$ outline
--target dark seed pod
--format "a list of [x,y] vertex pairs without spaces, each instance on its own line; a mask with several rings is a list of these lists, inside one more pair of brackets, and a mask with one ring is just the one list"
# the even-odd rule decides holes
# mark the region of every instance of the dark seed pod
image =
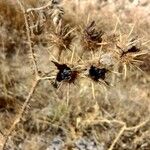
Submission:
[[129,51],[127,52],[139,52],[141,50],[135,46],[133,46],[127,50]]
[[59,71],[57,74],[56,79],[56,81],[60,82],[63,81],[68,81],[70,83],[74,82],[77,77],[78,72],[76,71],[72,71],[71,68],[70,68],[65,64],[60,64],[56,62],[52,61],[55,65]]
[[72,72],[70,68],[64,65],[63,67],[64,67],[61,71],[60,69],[57,75],[56,80],[60,82],[64,80],[68,80],[68,82],[71,78]]
[[104,68],[100,69],[102,68],[98,68],[92,65],[89,70],[89,75],[94,81],[98,81],[100,79],[104,80],[105,79],[105,75],[108,70]]

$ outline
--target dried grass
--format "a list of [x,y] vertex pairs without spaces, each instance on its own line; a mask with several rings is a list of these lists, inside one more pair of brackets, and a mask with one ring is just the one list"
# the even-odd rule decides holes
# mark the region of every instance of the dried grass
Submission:
[[[82,137],[94,138],[95,142],[100,145],[105,149],[111,150],[115,149],[119,150],[126,149],[139,149],[144,150],[149,148],[150,144],[150,120],[149,115],[150,111],[149,92],[149,43],[150,23],[139,15],[138,20],[134,15],[132,10],[138,10],[144,7],[141,5],[135,6],[135,0],[132,7],[128,7],[128,3],[113,1],[110,3],[106,1],[85,1],[67,1],[63,0],[60,4],[53,1],[47,3],[44,1],[39,2],[33,1],[6,1],[2,0],[0,3],[0,19],[2,22],[0,28],[0,46],[1,50],[0,55],[0,117],[1,121],[0,126],[0,149],[6,150],[9,149],[46,149],[48,150],[54,138],[59,135],[62,140],[65,144],[59,149],[75,149],[75,143]],[[73,83],[69,83],[65,81],[61,81],[58,88],[53,87],[58,72],[52,61],[69,65],[71,70],[79,72]],[[102,78],[96,81],[92,80],[89,75],[89,70],[92,65],[107,69],[105,80]],[[93,20],[96,21],[96,30],[94,25]],[[129,12],[131,17],[126,17]]]

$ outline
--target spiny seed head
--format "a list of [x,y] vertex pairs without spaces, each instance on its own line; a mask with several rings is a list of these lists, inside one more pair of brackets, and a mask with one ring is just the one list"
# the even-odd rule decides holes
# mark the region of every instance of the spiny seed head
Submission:
[[61,27],[56,31],[58,32],[53,32],[55,33],[51,35],[51,39],[50,39],[52,43],[56,45],[59,49],[69,49],[73,39],[74,39],[75,36],[72,34],[71,28],[67,25],[65,27]]
[[99,42],[103,41],[102,40],[101,36],[103,35],[102,31],[97,31],[95,27],[95,21],[92,21],[90,25],[86,27],[85,32],[86,38],[91,41]]
[[98,31],[95,26],[95,21],[92,21],[90,25],[85,28],[84,33],[83,41],[84,45],[84,49],[88,49],[93,50],[97,48],[98,47],[100,46],[98,44],[102,42],[102,37],[103,33],[100,29],[100,31]]
[[102,37],[103,33],[100,29],[100,31],[98,31],[95,26],[95,21],[92,21],[85,29],[83,35],[83,40],[82,38],[83,46],[84,50],[92,50],[92,51],[97,49],[100,45],[98,44],[102,42]]
[[105,79],[105,75],[108,70],[104,68],[98,68],[92,65],[89,70],[89,75],[94,81],[98,81],[100,79],[104,80]]

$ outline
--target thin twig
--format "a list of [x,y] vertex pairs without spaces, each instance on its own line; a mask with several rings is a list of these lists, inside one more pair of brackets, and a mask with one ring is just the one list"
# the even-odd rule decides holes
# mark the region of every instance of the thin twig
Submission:
[[128,35],[128,39],[130,37],[136,25],[136,22],[135,22],[130,31]]
[[75,52],[75,48],[74,46],[72,53],[70,63],[73,64],[73,61]]
[[131,127],[126,127],[126,125],[124,124],[120,131],[113,142],[108,150],[113,150],[113,149],[115,145],[126,130],[127,131],[137,130],[143,126],[150,121],[149,120],[148,118],[147,120],[135,126]]
[[91,80],[91,82],[92,94],[94,101],[96,99],[95,95],[95,91],[94,84]]
[[116,31],[118,27],[119,24],[121,24],[120,18],[115,14],[115,16],[117,19],[113,33],[116,33]]
[[124,132],[126,128],[125,124],[121,129],[113,142],[108,150],[113,150],[113,149],[115,145],[118,141]]
[[106,123],[111,124],[116,123],[122,126],[119,132],[110,146],[108,150],[113,150],[114,147],[119,140],[121,136],[122,136],[125,131],[131,131],[135,130],[136,131],[143,126],[147,124],[150,120],[149,118],[145,121],[138,124],[138,125],[130,127],[127,127],[126,123],[122,121],[114,119],[110,120],[106,118],[100,118],[102,119],[94,120],[92,122],[82,121],[83,122],[82,125],[86,125],[84,124],[92,126],[95,125],[102,123]]
[[124,62],[123,67],[124,71],[124,75],[123,79],[126,80],[127,76],[127,66]]
[[131,127],[127,127],[126,130],[126,131],[137,130],[146,124],[150,121],[150,119],[148,119],[143,122],[135,126]]
[[67,91],[67,106],[69,106],[70,98],[70,84],[68,84]]
[[45,77],[40,78],[40,80],[46,80],[55,79],[57,77],[55,76],[49,76],[51,77],[47,76]]

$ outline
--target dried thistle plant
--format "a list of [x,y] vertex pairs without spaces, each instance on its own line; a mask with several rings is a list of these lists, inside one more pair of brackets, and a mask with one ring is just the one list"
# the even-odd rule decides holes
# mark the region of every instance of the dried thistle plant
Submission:
[[[80,24],[80,20],[77,14],[76,19],[79,24],[73,23],[65,18],[64,13],[65,6],[70,6],[70,12],[76,12],[78,9],[80,15],[80,7],[73,8],[80,5],[80,1],[75,1],[76,5],[70,5],[70,1],[66,1],[68,5],[64,5],[64,9],[60,7],[58,2],[54,0],[50,1],[45,5],[38,8],[30,8],[26,10],[21,0],[17,1],[22,11],[20,15],[24,15],[24,21],[22,25],[26,27],[27,38],[21,32],[25,44],[25,49],[30,55],[30,59],[25,53],[21,56],[18,54],[15,61],[20,60],[28,67],[23,70],[29,70],[25,78],[20,74],[14,72],[13,67],[11,73],[15,76],[21,76],[18,80],[19,85],[10,88],[6,81],[0,84],[0,94],[2,89],[7,93],[10,89],[15,93],[21,93],[25,99],[18,98],[20,103],[17,106],[15,99],[9,100],[0,97],[0,121],[8,127],[4,129],[0,127],[0,133],[2,140],[0,136],[0,149],[10,149],[21,147],[27,149],[52,149],[51,143],[53,142],[52,138],[58,135],[64,138],[63,144],[65,142],[66,149],[79,148],[87,142],[77,142],[86,135],[94,139],[93,144],[98,143],[102,145],[102,149],[106,149],[110,150],[117,149],[135,149],[140,148],[145,149],[149,148],[149,90],[149,86],[145,77],[134,78],[137,72],[134,70],[131,77],[124,81],[119,75],[123,74],[126,79],[128,67],[136,67],[136,64],[141,62],[140,56],[147,53],[138,45],[139,39],[131,39],[129,35],[122,36],[121,32],[118,40],[118,36],[107,36],[107,40],[103,38],[103,32],[97,29],[102,24],[95,25],[94,21],[89,24],[84,30],[82,36],[82,43],[81,40],[81,35],[76,29]],[[11,49],[18,49],[10,44],[9,40],[3,39],[0,45],[1,50],[6,48]],[[108,26],[107,30],[108,34],[112,29],[110,24],[111,20],[100,14],[98,9],[98,14],[102,17],[102,21],[107,22]],[[10,121],[10,125],[3,119],[12,113],[12,108],[17,110]],[[41,38],[45,41],[46,45],[38,44],[34,44],[34,38]],[[82,51],[92,51],[92,59],[88,54],[84,58],[80,55]],[[116,77],[118,82],[108,85],[106,80],[112,81],[111,75]],[[0,54],[0,64],[5,61],[4,66],[9,62]],[[9,60],[18,70],[22,67],[22,63],[15,65],[13,60]],[[0,69],[0,77],[5,79],[4,69]],[[117,24],[124,26],[120,22],[115,25],[114,35],[118,30]],[[49,73],[43,73],[37,69],[41,67],[45,72],[45,67]],[[85,144],[86,149],[94,149],[93,147],[89,147]],[[59,50],[56,57],[52,53]],[[86,19],[87,15],[83,14],[81,18]],[[33,71],[29,65],[31,59]],[[104,46],[103,41],[107,42],[107,46]],[[145,63],[149,68],[148,59]],[[52,85],[58,87],[57,82],[60,86],[56,89]],[[111,70],[116,67],[118,71]],[[2,112],[5,108],[6,115]],[[59,143],[55,139],[53,143]],[[20,31],[15,29],[15,33]],[[0,35],[5,33],[0,31]],[[19,92],[15,92],[17,87]],[[51,48],[48,56],[49,47]],[[56,83],[52,84],[55,79]],[[91,1],[87,1],[88,5]],[[23,45],[20,49],[24,49]],[[19,83],[23,80],[23,84]],[[137,141],[141,141],[140,145]],[[64,149],[63,145],[60,149]],[[128,138],[125,138],[126,134]],[[92,13],[91,9],[89,12]]]
[[72,35],[73,29],[70,28],[69,25],[64,26],[66,27],[60,27],[57,31],[50,35],[50,40],[53,45],[57,46],[60,50],[69,49],[70,49],[71,44],[74,37],[73,33]]
[[58,49],[58,53],[57,54],[58,60],[60,60],[62,52],[62,51],[66,50],[70,50],[71,45],[73,40],[75,36],[72,32],[75,30],[73,29],[72,29],[68,26],[70,25],[67,25],[63,27],[62,26],[59,28],[57,28],[57,31],[50,34],[50,43],[52,44],[52,48],[56,47]]

